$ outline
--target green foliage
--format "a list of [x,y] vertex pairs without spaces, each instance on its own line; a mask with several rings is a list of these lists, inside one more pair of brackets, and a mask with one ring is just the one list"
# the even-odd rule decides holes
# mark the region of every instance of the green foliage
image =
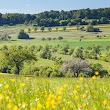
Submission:
[[40,30],[43,32],[45,29],[45,27],[43,25]]
[[38,28],[36,27],[35,26],[34,31],[37,32]]
[[63,27],[64,32],[66,29],[66,27]]
[[52,55],[51,56],[51,51],[42,50],[40,53],[40,57],[46,59],[50,59]]
[[100,32],[100,29],[99,28],[95,28],[91,25],[88,25],[86,29],[87,32]]
[[28,33],[32,32],[31,31],[30,27],[29,29],[28,27]]
[[13,46],[9,47],[8,49],[4,49],[4,51],[2,48],[1,52],[0,56],[1,54],[0,61],[1,62],[0,65],[2,67],[7,67],[11,69],[12,68],[16,68],[16,74],[19,74],[20,72],[20,70],[22,70],[24,63],[24,62],[28,62],[27,63],[33,60],[36,60],[36,57],[33,51],[29,51],[31,50],[28,48]]
[[92,70],[93,70],[93,74],[91,75],[95,75],[95,72],[99,72],[100,73],[96,76],[100,76],[101,78],[107,76],[108,76],[108,71],[107,70],[103,70],[103,66],[101,64],[97,63],[93,64],[91,64]]
[[69,45],[66,45],[62,50],[63,54],[67,55],[69,51]]
[[59,40],[63,40],[63,37],[59,36],[58,39]]
[[108,24],[109,23],[109,19],[105,18],[107,17],[103,17],[98,21],[102,24]]
[[69,25],[67,26],[77,25],[79,23],[81,25],[85,25],[89,24],[90,20],[93,19],[91,23],[92,25],[93,23],[93,25],[98,23],[99,24],[104,24],[109,23],[110,16],[109,18],[109,16],[110,8],[100,8],[98,9],[83,9],[77,10],[65,11],[61,10],[63,11],[56,11],[50,10],[52,11],[45,11],[37,14],[31,15],[33,14],[21,14],[17,13],[13,14],[12,13],[8,14],[1,14],[0,12],[0,18],[1,20],[0,25],[6,25],[4,26],[10,25],[10,26],[18,24],[25,24],[25,26],[30,25],[32,25],[33,22],[33,26],[43,26],[47,27],[60,26],[65,26]]
[[48,30],[50,33],[52,30],[52,28],[49,27]]
[[83,55],[83,50],[85,50],[81,47],[77,47],[79,48],[75,48],[73,55],[75,57],[79,57],[77,58],[83,59],[84,58]]
[[24,32],[24,30],[21,30],[18,35],[18,39],[29,39],[29,35]]

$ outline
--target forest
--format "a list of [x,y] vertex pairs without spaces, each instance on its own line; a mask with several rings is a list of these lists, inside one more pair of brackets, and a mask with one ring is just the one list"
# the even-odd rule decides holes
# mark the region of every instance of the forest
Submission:
[[92,9],[87,8],[87,9],[74,10],[68,11],[56,11],[52,10],[50,11],[46,11],[36,14],[28,14],[12,13],[8,13],[4,14],[0,13],[0,24],[1,26],[6,25],[10,25],[23,24],[27,25],[32,24],[35,26],[43,26],[47,27],[62,26],[68,26],[79,25],[77,24],[82,25],[86,25],[91,23],[92,25],[101,24],[109,24],[110,22],[110,8],[106,8]]

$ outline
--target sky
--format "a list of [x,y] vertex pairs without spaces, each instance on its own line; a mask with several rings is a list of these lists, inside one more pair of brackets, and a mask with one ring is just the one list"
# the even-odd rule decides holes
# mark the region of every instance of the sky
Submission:
[[110,7],[110,0],[0,0],[0,13],[25,13],[36,14],[44,11],[57,10],[59,11],[63,10],[67,11],[79,9],[84,9],[88,8],[92,9],[96,8],[94,9],[101,8]]

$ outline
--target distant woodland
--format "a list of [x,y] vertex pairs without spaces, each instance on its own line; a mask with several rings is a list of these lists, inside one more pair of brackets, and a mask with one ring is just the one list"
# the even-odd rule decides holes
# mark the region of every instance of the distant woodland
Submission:
[[41,13],[35,14],[31,15],[33,14],[26,14],[14,13],[10,13],[4,14],[0,13],[0,24],[1,26],[6,25],[11,25],[22,24],[29,25],[31,24],[35,26],[43,26],[47,27],[62,26],[66,26],[81,25],[85,25],[90,24],[94,25],[99,24],[109,24],[110,22],[110,8],[91,9],[87,8],[87,9],[74,10],[68,11],[56,11],[50,10],[52,11],[46,11]]

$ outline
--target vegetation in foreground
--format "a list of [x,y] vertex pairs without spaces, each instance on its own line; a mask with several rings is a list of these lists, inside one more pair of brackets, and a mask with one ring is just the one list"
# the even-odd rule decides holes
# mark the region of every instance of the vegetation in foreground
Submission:
[[4,75],[0,74],[0,110],[95,110],[110,110],[110,90],[109,79],[101,79],[97,78],[94,76],[90,79],[84,79],[81,77],[78,79],[55,79],[38,78],[26,77],[21,77],[10,75],[12,76]]

